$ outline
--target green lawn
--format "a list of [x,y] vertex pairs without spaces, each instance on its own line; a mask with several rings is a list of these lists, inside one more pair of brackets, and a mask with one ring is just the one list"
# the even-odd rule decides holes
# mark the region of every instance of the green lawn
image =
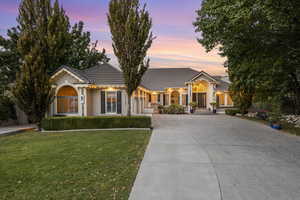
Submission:
[[11,136],[0,136],[0,199],[23,200],[51,199],[56,200],[70,199],[75,200],[100,199],[107,200],[114,199],[119,200],[128,198],[140,164],[142,159],[151,134],[150,131],[99,131],[95,132],[84,132],[52,133],[42,134],[35,132],[29,132],[22,134]]
[[[300,136],[300,128],[297,128],[293,125],[289,123],[282,121],[281,120],[282,130],[280,131],[284,132],[299,136]],[[262,123],[269,126],[271,124],[267,121],[263,120],[257,118],[244,116],[240,116],[242,117],[238,117],[240,118],[249,120],[254,121],[261,123]]]

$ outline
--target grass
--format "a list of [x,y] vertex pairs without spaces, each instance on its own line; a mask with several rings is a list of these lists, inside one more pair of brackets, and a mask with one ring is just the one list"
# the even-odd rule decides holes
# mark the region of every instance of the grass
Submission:
[[[300,136],[300,128],[295,127],[293,124],[288,123],[284,121],[281,121],[282,129],[281,131],[287,133],[295,135]],[[239,118],[245,119],[258,122],[261,123],[262,123],[269,126],[271,124],[268,121],[259,119],[254,117],[240,116]]]
[[29,132],[22,134],[11,136],[0,136],[0,200],[10,199],[12,200],[63,199],[81,200],[93,199],[114,200],[128,199],[129,195],[151,134],[150,131],[97,131],[93,132],[84,132],[52,133],[42,134],[35,132]]

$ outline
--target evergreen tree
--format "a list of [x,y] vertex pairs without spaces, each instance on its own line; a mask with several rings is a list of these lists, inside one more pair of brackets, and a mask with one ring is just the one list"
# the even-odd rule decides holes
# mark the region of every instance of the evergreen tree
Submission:
[[[100,51],[97,49],[98,41],[94,42],[91,41],[91,36],[90,32],[84,30],[84,22],[80,21],[80,22],[74,24],[72,28],[68,29],[69,36],[64,38],[68,40],[64,44],[65,50],[65,54],[56,55],[61,57],[58,59],[60,63],[56,65],[47,70],[50,75],[60,66],[65,65],[75,68],[80,69],[85,69],[94,66],[100,62],[109,62],[109,58],[105,55],[105,50]],[[20,67],[22,63],[22,59],[17,47],[17,45],[21,31],[19,26],[12,28],[8,30],[7,34],[7,38],[0,36],[0,93],[8,89],[6,86],[10,83],[14,82],[16,73],[20,71]]]
[[17,105],[26,113],[30,121],[37,124],[40,129],[40,124],[46,113],[53,99],[53,92],[51,87],[50,78],[47,72],[52,71],[61,64],[62,56],[66,53],[65,44],[68,40],[69,34],[68,35],[69,22],[64,10],[59,5],[58,0],[55,1],[54,5],[51,4],[51,0],[23,0],[20,4],[18,21],[20,29],[20,36],[18,40],[18,50],[21,56],[22,62],[21,71],[17,75],[17,81],[12,91],[16,100]]
[[19,32],[17,28],[13,28],[8,31],[7,35],[9,38],[7,39],[1,36],[0,37],[0,96],[4,94],[8,89],[9,84],[15,81],[16,77],[16,73],[19,71],[21,63],[20,55],[17,49],[17,43],[19,35]]
[[145,6],[140,10],[139,0],[111,0],[109,6],[108,20],[112,36],[114,53],[118,59],[121,69],[122,69],[128,97],[128,108],[127,115],[131,116],[131,97],[134,91],[137,89],[141,82],[143,76],[149,66],[150,59],[145,60],[148,49],[150,48],[154,38],[151,31],[152,21]]
[[86,31],[85,33],[84,28],[84,22],[80,21],[80,22],[74,24],[74,25],[70,31],[70,41],[68,49],[68,53],[66,57],[65,65],[71,66],[78,69],[85,69],[93,66],[100,62],[108,62],[109,58],[105,55],[105,51],[104,49],[101,51],[97,50],[98,41],[94,42],[91,41],[91,36],[90,32]]

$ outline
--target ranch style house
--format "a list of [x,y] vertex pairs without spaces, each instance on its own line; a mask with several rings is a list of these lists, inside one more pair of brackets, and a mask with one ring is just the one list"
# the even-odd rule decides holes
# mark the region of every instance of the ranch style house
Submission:
[[[107,63],[103,63],[98,65],[84,70],[80,70],[65,66],[60,67],[52,76],[51,78],[55,92],[55,98],[49,109],[48,115],[53,116],[63,115],[66,116],[87,116],[110,115],[126,115],[127,111],[127,95],[123,78],[122,72],[118,69]],[[190,112],[190,102],[196,102],[198,110],[212,110],[211,102],[217,102],[217,108],[233,107],[233,103],[227,89],[229,85],[228,77],[212,76],[203,71],[200,72],[190,68],[149,68],[145,74],[140,85],[132,96],[132,113],[137,115],[151,113],[155,112],[158,105],[167,106],[173,104],[178,104],[185,107],[187,113]]]

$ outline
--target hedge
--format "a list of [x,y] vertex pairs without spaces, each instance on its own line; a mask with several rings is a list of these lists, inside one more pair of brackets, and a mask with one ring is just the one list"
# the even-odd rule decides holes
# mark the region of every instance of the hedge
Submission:
[[240,113],[240,110],[236,109],[226,109],[225,112],[227,115],[234,116],[239,113]]
[[65,130],[86,129],[98,129],[121,128],[151,128],[151,117],[143,116],[134,116],[130,117],[124,116],[101,116],[97,117],[55,117],[47,118],[42,121],[42,128],[45,130],[55,131],[56,130]]

